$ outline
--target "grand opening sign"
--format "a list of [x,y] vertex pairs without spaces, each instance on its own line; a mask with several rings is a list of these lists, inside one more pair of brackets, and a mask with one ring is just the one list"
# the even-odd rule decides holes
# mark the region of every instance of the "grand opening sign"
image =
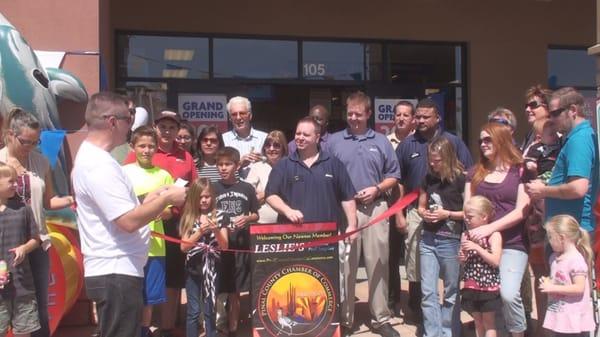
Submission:
[[178,95],[178,110],[182,119],[189,121],[193,125],[197,127],[208,125],[216,125],[222,133],[228,130],[227,119],[228,121],[226,108],[227,98],[225,94],[199,94],[183,93]]
[[252,279],[253,323],[253,337],[290,336],[339,336],[339,275],[338,242],[307,248],[303,244],[319,239],[329,238],[337,235],[337,223],[310,223],[301,225],[291,224],[280,224],[252,225],[250,229],[251,239],[251,246],[255,253],[252,257]]

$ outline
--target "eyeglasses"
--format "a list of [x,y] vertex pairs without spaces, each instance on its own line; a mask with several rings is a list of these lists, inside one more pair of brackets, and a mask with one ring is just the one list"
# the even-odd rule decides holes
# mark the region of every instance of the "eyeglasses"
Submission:
[[39,139],[36,141],[26,140],[21,138],[17,136],[15,138],[17,139],[22,146],[26,146],[39,145],[41,144],[41,139]]
[[238,116],[243,118],[249,115],[249,112],[247,111],[239,111],[241,112],[236,112],[230,113],[230,117],[233,118],[237,118]]
[[556,109],[549,112],[550,116],[553,117],[557,117],[564,111],[568,109],[566,108],[558,108],[560,109]]
[[219,142],[220,141],[216,138],[202,138],[201,141],[201,143],[207,144],[211,143],[218,144]]
[[534,100],[525,104],[525,109],[529,108],[532,109],[532,110],[544,105],[544,104],[539,102],[535,100]]
[[271,141],[266,141],[264,144],[264,148],[267,149],[271,147],[273,147],[275,149],[281,149],[283,145],[277,142]]
[[480,145],[483,144],[488,144],[492,143],[492,138],[489,136],[487,136],[479,139],[479,143]]

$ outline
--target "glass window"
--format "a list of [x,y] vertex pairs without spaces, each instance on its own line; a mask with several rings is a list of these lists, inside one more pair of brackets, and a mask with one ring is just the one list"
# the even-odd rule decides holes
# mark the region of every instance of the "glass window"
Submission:
[[586,49],[549,49],[547,57],[548,61],[548,81],[549,87],[554,88],[565,86],[596,87],[595,79],[597,72],[596,61],[596,57],[588,55]]
[[168,88],[167,83],[161,82],[141,82],[127,81],[117,86],[116,91],[132,98],[136,106],[144,107],[149,113],[147,124],[151,125],[153,120],[154,115],[167,108],[167,92]]
[[302,46],[303,62],[302,66],[303,78],[311,80],[349,80],[353,81],[380,80],[382,76],[382,49],[380,44],[371,44],[347,42],[304,42]]
[[213,42],[213,73],[215,78],[239,78],[262,79],[294,79],[298,78],[298,54],[296,41],[274,40],[238,39],[227,39],[215,38]]
[[457,45],[442,45],[407,43],[401,44],[389,44],[390,72],[390,76],[393,83],[404,84],[409,84],[414,83],[442,85],[451,84],[458,85],[462,84],[462,47]]
[[209,65],[208,38],[160,36],[131,35],[118,35],[118,61],[119,77],[160,78],[181,78],[204,79],[209,77]]

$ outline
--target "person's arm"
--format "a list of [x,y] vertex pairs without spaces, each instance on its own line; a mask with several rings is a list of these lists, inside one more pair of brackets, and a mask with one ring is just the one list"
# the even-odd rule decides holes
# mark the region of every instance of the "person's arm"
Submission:
[[463,250],[468,251],[473,250],[487,263],[495,267],[498,267],[500,263],[502,250],[502,239],[500,233],[496,232],[489,237],[489,241],[491,252],[488,251],[477,243],[473,241],[468,239],[463,241],[461,245]]
[[583,294],[585,290],[585,286],[587,279],[586,275],[575,275],[572,279],[572,284],[568,285],[553,284],[552,280],[547,277],[542,277],[540,280],[540,285],[539,287],[542,293],[550,293],[566,295],[579,295]]
[[15,254],[13,261],[13,266],[17,266],[19,264],[24,260],[25,256],[31,252],[35,249],[39,247],[39,241],[34,238],[30,238],[26,243],[11,249],[9,249],[9,252],[11,252]]
[[60,197],[55,195],[52,181],[49,170],[45,175],[44,180],[45,184],[45,188],[43,198],[43,205],[45,209],[50,210],[55,210],[64,208],[69,207],[74,204],[74,198],[69,195]]
[[217,240],[220,249],[228,249],[228,232],[227,228],[222,228],[215,230],[215,236]]
[[302,212],[298,210],[293,209],[286,204],[278,195],[272,194],[266,198],[266,202],[278,213],[284,215],[287,219],[293,223],[303,223],[304,219]]
[[193,232],[189,230],[185,233],[183,233],[182,240],[187,242],[181,242],[180,244],[180,248],[183,253],[186,253],[194,247],[196,242],[199,240],[203,233],[199,228],[198,230],[197,230]]
[[[407,225],[406,218],[404,215],[404,210],[400,210],[399,212],[395,213],[395,217],[396,229],[399,233],[404,234],[408,233],[407,232]],[[403,197],[405,193],[404,186],[400,183],[398,183],[398,188],[399,198]]]
[[583,198],[587,194],[589,187],[589,178],[573,176],[575,177],[569,177],[568,182],[560,185],[549,186],[538,180],[533,181],[527,185],[527,190],[533,199],[540,199],[548,197],[559,199],[566,199],[566,200]]
[[514,209],[501,218],[487,225],[481,226],[469,231],[471,237],[476,240],[479,240],[490,235],[494,232],[501,232],[516,225],[526,217],[526,210],[529,205],[530,200],[528,195],[525,191],[523,184],[521,182],[518,186],[517,199]]
[[157,217],[169,205],[174,205],[181,206],[185,200],[186,190],[184,187],[171,186],[161,188],[162,192],[158,193],[151,192],[144,200],[143,204],[139,205],[133,209],[118,217],[113,221],[118,227],[127,232],[131,233],[146,225]]
[[[356,203],[354,199],[350,199],[352,200],[342,201],[341,205],[347,220],[347,224],[346,233],[353,231],[357,229],[357,217],[356,213],[357,211],[356,207]],[[351,241],[357,238],[358,232],[350,237]]]
[[426,191],[422,188],[420,188],[419,193],[418,204],[417,211],[419,215],[423,218],[427,209],[428,196]]
[[390,177],[385,179],[376,185],[367,187],[358,192],[356,196],[362,203],[367,204],[371,203],[379,197],[384,195],[386,191],[394,187],[397,183],[397,178]]

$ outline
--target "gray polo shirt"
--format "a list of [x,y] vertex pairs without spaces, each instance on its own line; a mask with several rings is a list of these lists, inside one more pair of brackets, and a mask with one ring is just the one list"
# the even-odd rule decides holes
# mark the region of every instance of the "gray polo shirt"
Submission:
[[345,130],[330,135],[328,147],[330,152],[341,161],[346,167],[352,182],[356,191],[378,184],[387,178],[391,178],[400,179],[400,171],[398,161],[393,148],[388,139],[382,134],[378,133],[371,129],[367,129],[366,133],[361,135],[351,135],[346,128]]

